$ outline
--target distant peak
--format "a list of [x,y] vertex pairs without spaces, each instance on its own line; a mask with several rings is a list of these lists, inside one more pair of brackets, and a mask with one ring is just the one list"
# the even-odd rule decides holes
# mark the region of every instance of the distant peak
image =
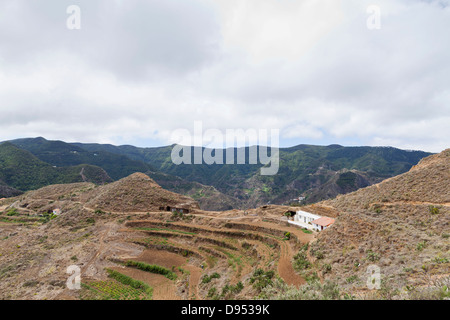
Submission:
[[125,179],[136,180],[142,180],[153,181],[150,177],[145,174],[140,172],[136,172],[125,178]]

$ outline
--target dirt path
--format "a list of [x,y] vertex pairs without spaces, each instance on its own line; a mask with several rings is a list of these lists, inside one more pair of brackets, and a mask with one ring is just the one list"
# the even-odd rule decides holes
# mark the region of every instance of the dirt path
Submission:
[[81,173],[79,173],[82,178],[83,182],[87,182],[87,179],[85,175],[84,174],[85,168],[83,167],[80,172]]
[[104,226],[106,226],[109,224],[109,225],[106,230],[102,233],[99,239],[99,248],[98,248],[96,253],[95,254],[82,269],[82,274],[86,272],[91,265],[94,264],[94,263],[100,255],[105,249],[105,244],[104,240],[110,233],[113,227],[113,223],[109,223]]
[[296,273],[292,265],[291,261],[293,257],[292,249],[289,244],[285,242],[281,242],[281,255],[278,264],[278,273],[283,280],[289,285],[293,285],[297,287],[297,288],[301,285],[305,284],[307,282],[303,278]]
[[416,201],[396,201],[392,202],[383,202],[383,205],[393,205],[398,204],[417,205],[424,205],[431,206],[429,205],[436,206],[444,206],[449,207],[450,205],[450,203],[435,203]]
[[186,265],[184,268],[190,272],[189,285],[189,299],[192,299],[192,297],[195,297],[195,300],[201,300],[200,296],[198,294],[198,285],[199,285],[202,272],[202,269],[199,268],[191,265]]

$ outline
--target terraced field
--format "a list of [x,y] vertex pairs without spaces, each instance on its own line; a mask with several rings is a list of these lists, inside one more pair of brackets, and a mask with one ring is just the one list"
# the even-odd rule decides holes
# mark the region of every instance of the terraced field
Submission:
[[[117,300],[140,299],[169,300],[184,299],[251,299],[257,297],[262,287],[278,277],[288,284],[298,286],[304,283],[304,279],[294,271],[292,264],[293,257],[302,245],[311,241],[315,237],[291,226],[281,219],[287,207],[272,206],[244,211],[234,210],[222,212],[202,211],[186,199],[167,192],[156,185],[147,176],[134,175],[107,187],[81,184],[54,186],[31,192],[4,205],[1,220],[4,225],[3,251],[9,255],[4,257],[4,270],[14,270],[17,261],[9,258],[11,252],[24,253],[22,260],[31,265],[37,252],[41,255],[40,262],[20,275],[24,279],[36,278],[51,283],[64,283],[67,279],[66,266],[75,265],[80,267],[83,287],[79,291],[67,289],[63,284],[55,290],[42,287],[41,293],[35,294],[30,290],[23,289],[21,294],[38,298],[67,299],[112,299]],[[168,211],[166,204],[189,208],[184,211],[173,208]],[[51,214],[56,208],[60,209],[61,215]],[[15,235],[15,230],[21,231],[21,236]]]
[[[176,274],[176,280],[170,280],[161,275],[157,275],[123,265],[115,270],[146,283],[154,289],[153,299],[212,299],[211,292],[222,292],[228,288],[242,284],[244,288],[234,291],[230,298],[244,298],[255,294],[255,288],[248,282],[256,270],[274,271],[275,276],[281,277],[286,283],[298,286],[305,283],[292,267],[292,258],[301,246],[312,239],[312,235],[304,233],[300,230],[287,226],[265,222],[258,218],[240,219],[239,223],[219,216],[207,215],[203,212],[186,215],[178,221],[169,220],[174,216],[156,212],[136,214],[135,217],[124,223],[122,228],[118,230],[121,239],[130,244],[136,245],[142,248],[142,252],[137,256],[127,258],[137,261],[166,268]],[[207,278],[213,274],[217,274],[221,277]],[[289,240],[285,235],[290,232]],[[224,298],[217,294],[215,298]],[[111,261],[118,262],[110,257]]]

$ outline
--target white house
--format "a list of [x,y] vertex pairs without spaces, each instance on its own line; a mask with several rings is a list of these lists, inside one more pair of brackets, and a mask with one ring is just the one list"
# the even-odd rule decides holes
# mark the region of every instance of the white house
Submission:
[[294,217],[294,221],[297,221],[306,224],[308,224],[317,219],[321,218],[322,217],[311,213],[299,210],[300,211],[296,211],[296,215]]
[[314,214],[300,210],[295,213],[293,221],[288,220],[288,223],[292,224],[308,229],[317,231],[321,231],[327,228],[333,224],[335,220],[328,217],[324,217]]
[[328,217],[322,217],[318,219],[311,222],[313,226],[317,231],[321,231],[326,229],[330,226],[335,222],[335,219]]

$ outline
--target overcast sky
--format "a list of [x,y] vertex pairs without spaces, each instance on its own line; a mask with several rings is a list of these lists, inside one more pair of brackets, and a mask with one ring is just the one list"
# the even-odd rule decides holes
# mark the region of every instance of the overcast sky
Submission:
[[[175,129],[182,128],[193,131],[194,121],[202,121],[204,129],[280,129],[281,147],[305,143],[323,145],[329,144],[387,146],[438,152],[450,147],[450,0],[142,0],[0,0],[0,140],[40,136],[54,140],[159,146],[171,143],[170,138]],[[77,4],[81,11],[80,29],[69,29],[67,7]],[[368,5],[377,5],[380,10],[380,28],[372,30],[374,16]]]

